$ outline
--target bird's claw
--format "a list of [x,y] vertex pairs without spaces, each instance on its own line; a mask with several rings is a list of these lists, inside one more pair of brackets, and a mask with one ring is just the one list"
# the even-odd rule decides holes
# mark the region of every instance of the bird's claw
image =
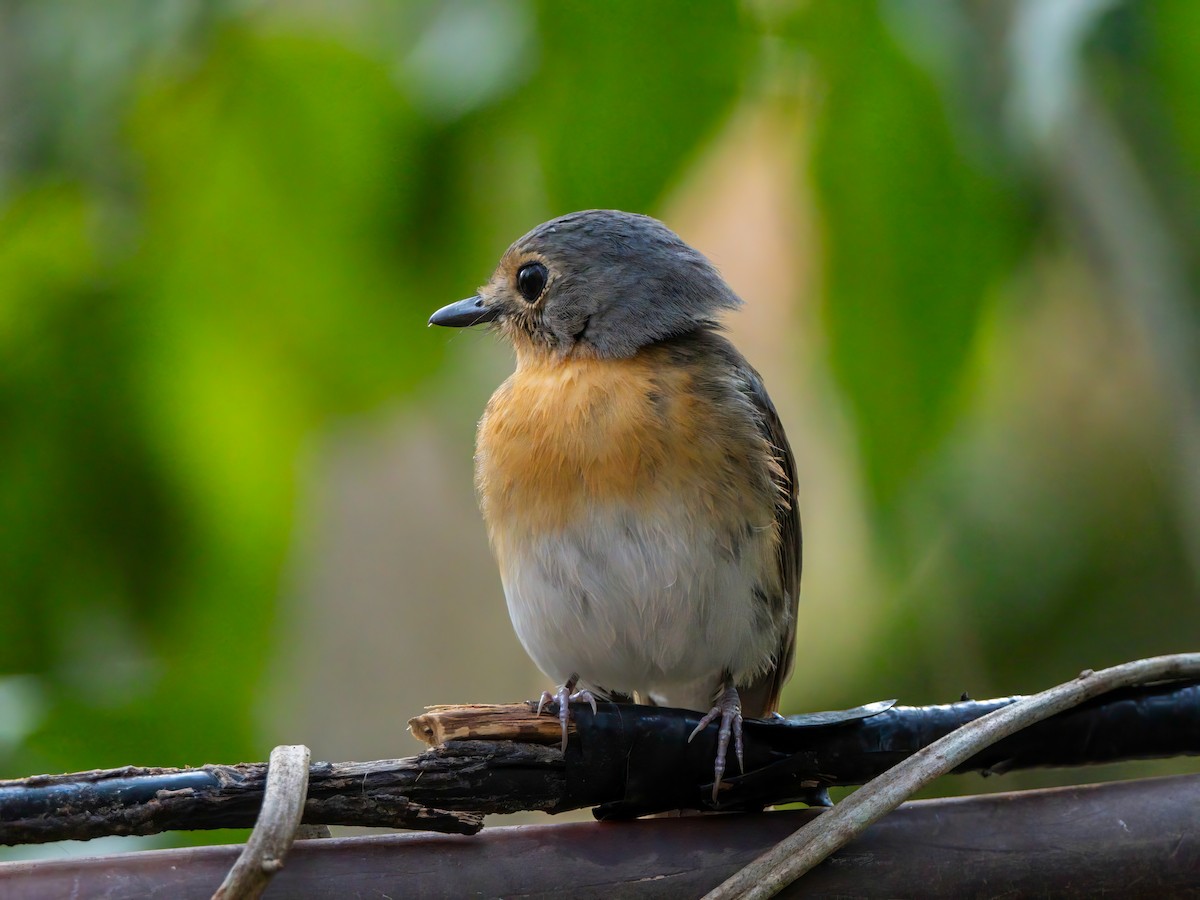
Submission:
[[739,771],[744,772],[742,717],[740,699],[735,686],[728,682],[712,709],[704,716],[688,738],[689,742],[720,717],[716,755],[714,763],[714,780],[712,798],[714,804],[718,799],[718,793],[725,770],[728,747],[731,735],[734,741],[735,754],[739,764]]
[[561,748],[564,753],[567,749],[568,733],[568,725],[570,718],[569,703],[579,701],[583,701],[589,704],[594,715],[598,712],[597,701],[592,692],[586,689],[573,691],[579,679],[577,675],[572,675],[553,695],[548,691],[543,691],[537,707],[536,714],[540,715],[548,704],[555,703],[558,708],[558,716],[561,726],[562,739]]

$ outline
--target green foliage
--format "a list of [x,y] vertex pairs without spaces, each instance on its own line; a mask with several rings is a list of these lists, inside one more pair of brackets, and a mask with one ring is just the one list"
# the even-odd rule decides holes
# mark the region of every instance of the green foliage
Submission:
[[113,212],[81,188],[31,188],[7,209],[0,249],[4,330],[4,532],[14,536],[3,555],[5,594],[18,598],[0,658],[6,672],[41,672],[51,687],[51,702],[35,735],[5,767],[21,771],[54,771],[79,765],[85,754],[98,767],[146,757],[188,764],[252,753],[251,691],[269,658],[273,603],[291,534],[297,457],[306,439],[331,415],[372,407],[410,386],[434,364],[433,344],[411,342],[431,306],[420,289],[424,250],[392,240],[390,224],[417,216],[411,181],[394,176],[412,164],[425,137],[381,64],[334,42],[230,27],[215,36],[208,57],[192,71],[147,81],[126,130],[140,178],[135,235],[111,235]]
[[1200,283],[1200,185],[1196,174],[1200,172],[1200,105],[1194,88],[1200,81],[1200,64],[1192,38],[1200,27],[1200,7],[1185,0],[1165,0],[1140,9],[1125,7],[1104,22],[1094,39],[1090,58],[1114,111],[1143,159],[1153,159],[1154,165],[1144,167],[1143,174],[1167,215],[1194,283]]
[[646,211],[674,179],[695,146],[712,132],[736,97],[747,68],[751,36],[739,21],[737,4],[729,2],[693,3],[681,0],[646,3],[629,0],[602,4],[548,0],[539,6],[543,61],[519,109],[537,131],[551,209],[561,212],[598,207]]
[[932,75],[904,53],[871,2],[815,4],[803,24],[823,87],[823,109],[814,150],[814,175],[822,206],[827,271],[824,313],[832,344],[832,364],[854,409],[868,483],[881,503],[890,505],[948,429],[978,327],[999,284],[1009,275],[1028,224],[1021,210],[1019,186],[987,170],[970,152]]

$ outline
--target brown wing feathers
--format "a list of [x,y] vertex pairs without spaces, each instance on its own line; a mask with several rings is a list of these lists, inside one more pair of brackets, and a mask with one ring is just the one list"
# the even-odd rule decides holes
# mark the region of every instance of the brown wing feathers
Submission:
[[773,475],[779,488],[775,511],[775,517],[779,538],[777,561],[788,616],[773,666],[752,684],[738,687],[742,702],[743,714],[749,717],[761,717],[778,710],[780,695],[794,665],[798,600],[802,562],[802,537],[797,498],[796,471],[794,456],[778,415],[757,373],[746,364],[746,378],[749,388],[748,395],[761,416],[760,425],[766,438],[775,451],[778,468]]

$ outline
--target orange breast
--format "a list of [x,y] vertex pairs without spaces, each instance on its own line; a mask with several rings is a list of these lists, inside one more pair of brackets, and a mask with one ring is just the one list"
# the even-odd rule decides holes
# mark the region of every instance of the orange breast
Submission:
[[695,373],[680,365],[668,366],[661,351],[651,348],[628,360],[564,359],[534,355],[520,360],[516,372],[495,392],[479,425],[476,462],[477,486],[493,543],[504,536],[559,529],[579,520],[586,504],[624,503],[635,512],[652,512],[657,504],[687,504],[710,516],[729,520],[762,509],[762,497],[750,497],[745,484],[768,464],[769,452],[750,421],[733,420],[710,393],[695,390]]

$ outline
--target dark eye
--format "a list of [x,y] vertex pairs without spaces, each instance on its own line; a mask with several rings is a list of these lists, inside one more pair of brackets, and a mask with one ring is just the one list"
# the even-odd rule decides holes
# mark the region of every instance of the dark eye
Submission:
[[546,267],[539,263],[531,263],[524,266],[518,271],[517,278],[518,289],[525,300],[531,303],[535,302],[540,296],[546,284],[548,273]]

